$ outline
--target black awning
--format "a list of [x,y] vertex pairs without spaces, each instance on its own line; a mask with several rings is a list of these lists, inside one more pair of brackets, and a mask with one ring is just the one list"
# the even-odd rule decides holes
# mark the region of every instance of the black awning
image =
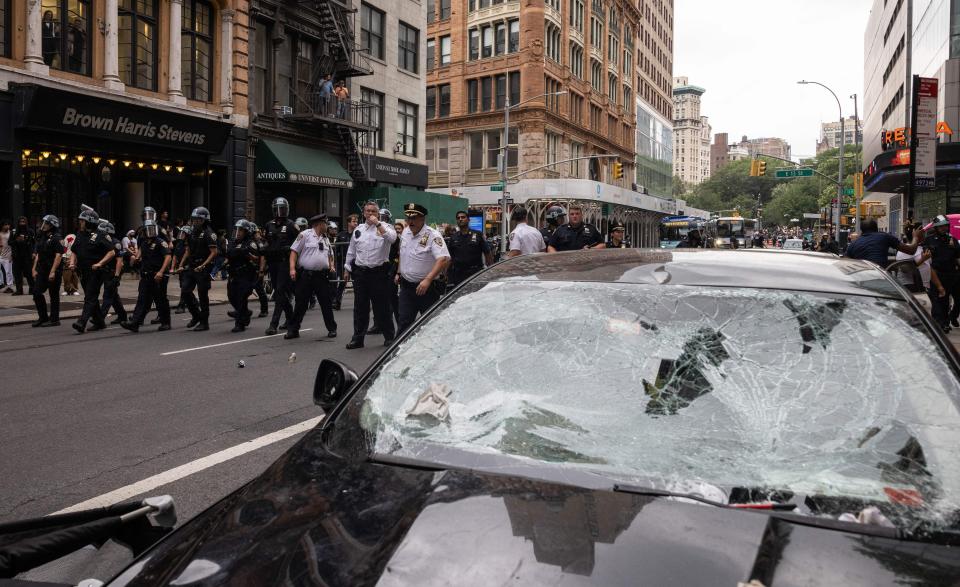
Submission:
[[[909,171],[909,149],[897,149],[884,152],[875,157],[867,167],[864,177],[864,190],[868,192],[893,193],[903,193],[906,189]],[[937,166],[938,184],[941,177],[954,176],[960,175],[960,143],[939,143],[937,147]]]

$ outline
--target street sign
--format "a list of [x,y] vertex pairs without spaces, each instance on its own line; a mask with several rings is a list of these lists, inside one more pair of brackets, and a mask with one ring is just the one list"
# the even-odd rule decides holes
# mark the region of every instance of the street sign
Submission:
[[804,213],[803,216],[806,219],[817,219],[821,218],[821,214],[817,213]]
[[775,177],[779,179],[782,178],[809,177],[813,176],[813,169],[779,169],[775,171]]
[[854,188],[845,188],[843,192],[844,196],[854,196],[855,192]]
[[504,191],[504,184],[500,183],[498,183],[490,186],[490,190],[493,191]]

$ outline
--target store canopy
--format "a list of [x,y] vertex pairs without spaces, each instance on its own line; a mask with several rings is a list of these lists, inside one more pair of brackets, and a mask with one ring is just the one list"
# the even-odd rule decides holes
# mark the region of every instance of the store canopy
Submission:
[[353,186],[352,178],[333,155],[325,151],[277,141],[261,140],[257,147],[255,170],[256,182],[291,183],[324,187],[349,188]]

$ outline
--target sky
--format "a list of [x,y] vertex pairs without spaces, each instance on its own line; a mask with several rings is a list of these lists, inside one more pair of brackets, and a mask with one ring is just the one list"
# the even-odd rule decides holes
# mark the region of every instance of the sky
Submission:
[[793,157],[814,155],[821,122],[839,120],[839,112],[836,101],[827,90],[815,85],[796,85],[802,79],[818,81],[830,87],[840,99],[844,117],[854,114],[853,94],[857,94],[862,116],[863,56],[863,36],[873,0],[674,0],[674,76],[687,76],[690,84],[707,89],[702,99],[701,114],[709,117],[713,132],[728,132],[731,142],[742,137],[781,137],[791,145]]

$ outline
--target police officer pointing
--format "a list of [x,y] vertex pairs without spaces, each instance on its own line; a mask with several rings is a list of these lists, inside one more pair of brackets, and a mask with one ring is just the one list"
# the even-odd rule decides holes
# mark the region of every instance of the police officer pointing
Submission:
[[569,222],[559,227],[551,236],[548,243],[548,252],[567,251],[594,248],[605,248],[601,233],[592,225],[583,223],[582,209],[576,205],[570,205],[569,210]]
[[493,257],[491,249],[483,234],[469,228],[469,218],[466,211],[457,211],[456,216],[458,230],[450,236],[447,244],[451,258],[451,263],[448,273],[448,280],[450,288],[457,285],[484,268],[484,260],[488,266],[493,264]]
[[398,330],[401,334],[415,321],[418,315],[427,311],[443,294],[442,285],[437,279],[450,262],[450,254],[441,233],[426,225],[427,208],[419,204],[409,203],[403,208],[408,224],[401,237],[400,254],[397,282],[400,286],[399,301],[399,325]]
[[292,291],[292,284],[287,269],[291,246],[299,233],[296,222],[288,218],[290,207],[288,201],[282,197],[273,199],[272,208],[275,217],[265,224],[266,252],[267,267],[274,290],[274,311],[266,335],[276,335],[281,316],[285,315],[288,322],[293,313],[293,308],[291,303]]
[[328,331],[327,338],[336,338],[337,326],[333,312],[330,277],[330,271],[334,264],[333,250],[327,234],[326,215],[320,214],[310,218],[311,228],[300,233],[291,247],[288,263],[289,276],[295,283],[295,308],[292,316],[288,321],[288,327],[285,339],[299,338],[299,330],[310,300],[315,294],[319,302],[325,325]]
[[157,331],[171,330],[171,323],[169,301],[167,296],[168,270],[172,264],[172,249],[167,239],[161,234],[159,226],[155,220],[144,220],[142,234],[138,239],[137,251],[135,260],[139,265],[140,278],[137,303],[130,321],[121,322],[122,327],[132,332],[138,332],[152,303],[157,309],[160,326]]

